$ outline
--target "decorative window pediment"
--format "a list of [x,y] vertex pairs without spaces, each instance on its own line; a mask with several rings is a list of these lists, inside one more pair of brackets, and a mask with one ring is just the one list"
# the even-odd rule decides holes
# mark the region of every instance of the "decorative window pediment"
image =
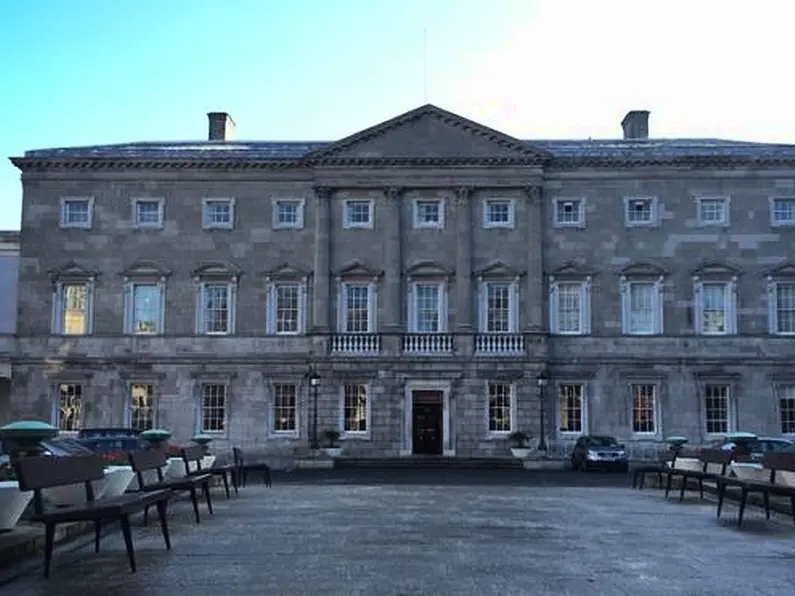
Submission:
[[86,268],[74,261],[70,261],[61,266],[48,272],[49,278],[53,283],[64,280],[77,280],[91,281],[95,280],[99,275],[97,271]]
[[119,273],[126,279],[133,278],[164,279],[171,275],[171,271],[157,263],[149,261],[137,261]]
[[637,262],[629,265],[620,270],[620,276],[627,278],[661,278],[667,276],[667,271],[662,267],[650,262]]
[[779,279],[782,278],[791,279],[795,279],[795,264],[788,262],[783,264],[769,270],[765,272],[765,276],[770,279],[773,278]]
[[519,278],[525,275],[525,271],[520,271],[510,266],[499,260],[496,260],[480,270],[475,271],[474,275],[478,280],[499,279],[514,279]]
[[204,279],[208,278],[223,279],[228,279],[234,281],[241,275],[241,269],[232,263],[228,262],[211,262],[203,264],[198,268],[191,272],[191,276],[195,279]]
[[738,268],[724,263],[716,262],[705,262],[691,272],[691,274],[695,279],[706,278],[736,278],[743,272]]
[[419,261],[407,269],[406,268],[405,274],[409,279],[414,278],[432,277],[441,278],[450,278],[454,273],[454,271],[442,265],[438,264],[433,261]]
[[337,279],[349,279],[358,278],[363,279],[376,280],[382,277],[385,271],[370,268],[358,260],[354,260],[342,267],[337,271],[334,274]]
[[269,280],[297,280],[306,281],[312,274],[312,272],[306,269],[286,263],[284,263],[273,269],[264,271],[264,276]]
[[554,279],[580,279],[593,277],[596,272],[592,269],[580,263],[572,262],[568,262],[551,271],[549,275]]

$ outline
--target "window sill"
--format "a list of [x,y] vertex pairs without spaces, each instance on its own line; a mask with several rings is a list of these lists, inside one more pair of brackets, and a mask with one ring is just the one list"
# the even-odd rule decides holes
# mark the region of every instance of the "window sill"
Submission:
[[91,230],[93,227],[89,224],[60,224],[59,229],[70,229]]
[[484,229],[514,229],[516,225],[512,222],[501,222],[493,223],[486,222],[482,225]]
[[500,441],[507,440],[510,435],[513,431],[487,431],[485,438],[486,441]]
[[340,440],[347,441],[370,441],[371,437],[370,432],[357,432],[349,431],[341,433]]
[[206,231],[219,230],[233,230],[234,226],[231,224],[206,224],[201,228]]
[[372,223],[368,224],[344,224],[342,229],[347,229],[349,230],[354,229],[371,230],[375,228]]

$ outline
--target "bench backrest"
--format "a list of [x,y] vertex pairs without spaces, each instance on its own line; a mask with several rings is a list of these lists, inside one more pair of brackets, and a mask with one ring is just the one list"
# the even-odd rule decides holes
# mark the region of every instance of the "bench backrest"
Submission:
[[41,489],[75,484],[84,483],[87,502],[92,502],[95,498],[92,482],[104,479],[104,460],[97,455],[54,457],[52,456],[24,457],[15,462],[15,469],[18,479],[20,490],[26,491],[34,490],[34,509],[38,515],[44,512],[44,507]]
[[183,447],[180,453],[185,466],[185,472],[187,476],[191,471],[191,463],[196,463],[196,470],[202,470],[201,461],[206,454],[205,447],[198,445]]
[[235,465],[240,466],[244,465],[244,453],[242,449],[233,446],[233,457]]
[[157,471],[158,482],[164,482],[163,469],[167,463],[165,453],[158,449],[147,449],[128,453],[130,464],[137,476],[139,485],[142,488],[146,486],[144,472],[155,470]]
[[775,482],[775,475],[776,471],[795,472],[795,452],[766,452],[763,456],[763,464],[765,468],[771,470],[771,476],[770,483]]
[[717,449],[711,449],[707,448],[701,450],[699,458],[703,466],[703,471],[707,472],[709,464],[721,465],[720,475],[726,475],[727,466],[731,463],[733,454],[732,451]]

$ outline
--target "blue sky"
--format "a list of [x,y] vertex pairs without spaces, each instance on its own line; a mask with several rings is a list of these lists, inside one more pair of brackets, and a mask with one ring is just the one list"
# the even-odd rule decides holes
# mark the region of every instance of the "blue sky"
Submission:
[[[618,137],[623,114],[630,109],[650,109],[652,137],[722,137],[795,143],[795,112],[789,48],[795,3],[785,0],[754,3],[704,0],[633,1],[625,0],[377,0],[137,0],[133,2],[98,0],[37,0],[0,4],[1,155],[7,157],[35,148],[148,140],[188,140],[206,137],[206,111],[229,111],[237,122],[237,139],[316,140],[340,138],[415,107],[427,101],[521,138]],[[0,229],[18,229],[21,200],[19,173],[5,158],[0,165]]]

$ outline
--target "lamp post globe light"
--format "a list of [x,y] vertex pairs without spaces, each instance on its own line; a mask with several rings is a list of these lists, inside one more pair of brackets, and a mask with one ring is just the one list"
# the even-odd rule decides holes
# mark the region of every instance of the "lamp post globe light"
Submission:
[[310,365],[307,375],[309,386],[312,392],[313,412],[310,441],[310,446],[313,451],[318,449],[317,431],[318,415],[318,390],[321,379],[319,375],[312,365]]
[[547,446],[545,432],[545,387],[547,386],[549,378],[545,371],[541,371],[536,377],[536,385],[538,389],[540,407],[539,410],[539,426],[540,436],[538,444],[538,450],[541,452],[547,452]]

